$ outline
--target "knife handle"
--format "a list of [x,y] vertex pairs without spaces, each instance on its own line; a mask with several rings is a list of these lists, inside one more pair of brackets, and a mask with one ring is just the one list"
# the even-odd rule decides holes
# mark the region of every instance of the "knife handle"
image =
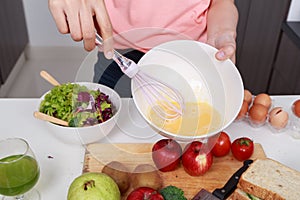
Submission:
[[241,175],[243,174],[253,161],[254,160],[246,160],[243,162],[243,166],[234,173],[227,182],[222,188],[216,189],[213,191],[213,195],[217,197],[222,200],[226,199],[236,188],[239,181]]

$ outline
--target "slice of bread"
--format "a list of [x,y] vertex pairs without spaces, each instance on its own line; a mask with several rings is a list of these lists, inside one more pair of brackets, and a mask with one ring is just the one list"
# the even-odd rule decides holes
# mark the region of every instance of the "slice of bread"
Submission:
[[300,200],[300,172],[290,168],[272,159],[267,158],[265,159],[259,159],[255,160],[241,177],[238,184],[238,188],[239,188],[245,192],[255,196],[262,199],[269,200]]
[[252,197],[251,199],[247,194],[247,193],[238,188],[230,195],[230,197],[226,200],[248,200],[257,199],[259,198]]

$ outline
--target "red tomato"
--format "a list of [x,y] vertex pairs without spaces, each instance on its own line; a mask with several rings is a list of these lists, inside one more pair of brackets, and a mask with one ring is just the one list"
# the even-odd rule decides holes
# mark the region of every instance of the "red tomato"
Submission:
[[217,157],[221,157],[226,155],[230,152],[231,146],[231,142],[230,138],[227,133],[222,131],[219,135],[219,136],[216,141],[214,141],[215,143],[212,149],[212,151],[213,155]]
[[254,151],[254,145],[252,140],[246,137],[243,137],[235,139],[231,146],[231,150],[233,155],[237,160],[242,161],[246,160],[250,158]]

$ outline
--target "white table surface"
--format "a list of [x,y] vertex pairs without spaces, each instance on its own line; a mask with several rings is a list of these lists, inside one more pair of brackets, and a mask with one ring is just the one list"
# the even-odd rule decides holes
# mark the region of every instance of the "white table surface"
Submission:
[[[34,151],[40,166],[41,172],[41,176],[35,188],[39,191],[43,200],[66,199],[68,188],[73,179],[82,173],[83,164],[85,149],[83,146],[68,145],[63,143],[52,135],[45,122],[38,120],[33,117],[33,113],[37,107],[38,99],[0,99],[0,122],[1,126],[0,133],[0,139],[4,139],[10,137],[20,137],[26,139]],[[291,136],[295,133],[288,129],[287,131],[279,133],[273,133],[267,125],[259,128],[254,128],[245,122],[234,122],[225,130],[230,136],[232,140],[238,137],[245,136],[252,138],[254,142],[262,144],[264,150],[267,156],[300,171],[300,139],[296,139]],[[121,115],[118,123],[107,138],[98,142],[132,143],[153,142],[163,138],[151,129],[139,115],[133,103],[132,99],[123,99],[123,105]],[[287,109],[289,109],[293,101],[300,98],[300,96],[272,96],[274,105],[282,106]]]

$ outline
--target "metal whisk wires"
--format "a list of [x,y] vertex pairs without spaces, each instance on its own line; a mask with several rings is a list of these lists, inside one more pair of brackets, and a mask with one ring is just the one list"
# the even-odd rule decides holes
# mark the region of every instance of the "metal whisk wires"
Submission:
[[[182,116],[184,105],[184,100],[182,96],[176,89],[145,73],[139,70],[139,66],[133,61],[125,57],[115,50],[114,51],[113,60],[116,62],[123,72],[125,74],[132,79],[135,85],[137,85],[137,89],[141,90],[143,97],[149,105],[152,110],[162,119],[166,120],[170,120],[175,119]],[[103,39],[96,32],[96,45],[103,45]]]

